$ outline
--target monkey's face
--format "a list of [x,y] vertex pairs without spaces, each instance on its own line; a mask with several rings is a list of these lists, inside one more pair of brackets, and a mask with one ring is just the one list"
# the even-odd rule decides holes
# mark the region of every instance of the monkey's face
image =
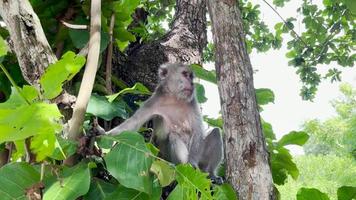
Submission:
[[179,99],[184,100],[189,102],[193,100],[195,94],[194,93],[194,85],[193,80],[194,76],[192,71],[188,65],[176,64],[168,64],[170,65],[165,65],[163,69],[161,66],[160,78],[161,77],[162,84],[165,84],[166,90],[171,95],[175,96]]

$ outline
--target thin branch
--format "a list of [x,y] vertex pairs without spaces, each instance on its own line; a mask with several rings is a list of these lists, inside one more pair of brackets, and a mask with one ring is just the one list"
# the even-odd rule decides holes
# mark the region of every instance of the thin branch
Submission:
[[309,46],[301,37],[294,29],[289,27],[287,22],[278,12],[272,5],[265,0],[261,0],[264,2],[276,13],[286,26],[289,30],[293,32],[298,39],[304,44],[307,49]]
[[[89,49],[86,66],[80,88],[76,104],[73,110],[73,115],[69,123],[69,129],[68,138],[73,140],[77,140],[82,134],[81,128],[82,128],[85,113],[94,84],[96,72],[97,72],[99,59],[100,49],[100,41],[101,19],[101,0],[91,0],[91,11],[90,32]],[[72,165],[76,162],[75,157],[77,156],[73,156],[67,159],[63,162],[68,165]]]
[[105,78],[107,92],[108,91],[111,95],[112,91],[112,83],[111,79],[112,75],[112,65],[113,47],[113,31],[115,23],[115,14],[113,13],[111,17],[109,35],[109,43],[107,51],[106,68],[106,73]]
[[61,19],[61,23],[65,26],[71,29],[82,30],[87,30],[88,28],[88,26],[87,25],[83,25],[71,24],[62,20]]

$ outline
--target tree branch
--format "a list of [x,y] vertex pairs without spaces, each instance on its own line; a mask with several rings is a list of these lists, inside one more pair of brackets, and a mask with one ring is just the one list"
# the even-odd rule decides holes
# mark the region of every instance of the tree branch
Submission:
[[56,57],[52,51],[41,26],[39,19],[33,10],[28,0],[12,0],[10,1],[0,1],[0,14],[5,23],[10,35],[17,58],[24,77],[26,81],[33,85],[38,85],[38,81],[47,66],[57,61]]
[[[90,32],[89,49],[86,66],[80,88],[76,104],[73,110],[73,115],[69,123],[69,129],[68,138],[74,140],[78,139],[82,134],[81,130],[84,119],[85,112],[88,104],[91,93],[93,88],[95,77],[97,71],[99,58],[100,48],[100,41],[101,19],[101,0],[91,0],[91,13]],[[76,161],[74,156],[73,156],[65,160],[65,164],[69,165],[73,165]]]

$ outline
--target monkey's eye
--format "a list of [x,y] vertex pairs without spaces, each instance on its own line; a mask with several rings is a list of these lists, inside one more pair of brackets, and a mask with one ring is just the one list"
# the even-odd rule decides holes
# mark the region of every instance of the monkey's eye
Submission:
[[184,71],[183,70],[182,75],[186,78],[188,78],[190,76],[189,73],[190,72]]

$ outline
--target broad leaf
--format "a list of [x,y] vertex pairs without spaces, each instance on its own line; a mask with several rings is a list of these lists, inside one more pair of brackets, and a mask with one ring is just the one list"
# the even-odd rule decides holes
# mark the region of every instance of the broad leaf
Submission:
[[55,104],[37,103],[32,103],[34,104],[20,106],[14,109],[3,109],[0,103],[0,143],[7,141],[22,140],[30,136],[44,134],[54,134],[60,131],[63,127],[59,124],[59,120],[62,116],[59,111]]
[[93,94],[90,98],[86,112],[93,115],[101,118],[107,121],[111,120],[115,117],[119,117],[125,119],[128,117],[128,113],[126,111],[126,103],[123,101],[119,101],[109,102],[106,97]]
[[276,139],[275,135],[273,131],[272,126],[271,124],[262,120],[262,125],[263,133],[266,139],[267,138],[272,140]]
[[78,56],[73,52],[69,51],[63,55],[61,59],[55,63],[50,65],[40,79],[40,82],[43,89],[45,98],[50,99],[54,98],[59,95],[62,91],[62,87],[64,82],[70,80],[78,73],[85,63],[85,58],[82,56]]
[[205,89],[203,85],[199,83],[195,83],[196,96],[197,98],[198,103],[204,103],[208,100],[207,99],[205,96]]
[[108,171],[125,187],[134,189],[148,194],[152,194],[152,177],[149,172],[151,165],[153,161],[150,150],[147,147],[142,136],[137,133],[133,132],[124,132],[119,135],[115,136],[105,136],[104,138],[110,139],[117,142],[117,144],[104,158],[106,162]]
[[172,166],[171,166],[167,163],[160,160],[157,160],[153,162],[153,163],[150,170],[156,175],[162,187],[168,186],[175,178],[175,171]]
[[273,103],[274,101],[274,94],[272,90],[265,88],[260,88],[255,90],[256,94],[257,104],[260,105],[265,105],[269,103]]
[[192,64],[191,67],[196,77],[204,80],[215,84],[217,83],[216,74],[214,70],[210,71],[206,70],[201,66],[197,64]]
[[58,176],[57,180],[51,183],[45,183],[45,189],[43,197],[43,200],[74,200],[79,197],[87,193],[89,189],[90,183],[90,172],[86,163],[80,163],[75,166],[71,168],[65,167],[61,173]]
[[36,135],[31,138],[31,142],[30,146],[31,152],[35,154],[36,156],[36,161],[40,161],[46,158],[46,157],[50,157],[53,153],[54,152],[56,139],[55,134],[51,133],[49,134],[44,134]]
[[214,196],[213,194],[214,199],[221,200],[237,200],[237,196],[231,185],[227,184],[222,184],[224,185],[215,186],[214,189]]
[[91,182],[90,187],[88,193],[82,198],[85,200],[104,200],[110,199],[109,196],[113,193],[118,190],[118,185],[116,185],[109,183],[97,178],[93,178],[93,179]]
[[347,186],[343,186],[339,188],[338,188],[337,192],[338,200],[352,200],[356,199],[356,187]]
[[107,97],[110,103],[111,102],[116,99],[119,95],[130,94],[135,94],[150,95],[151,93],[148,88],[144,86],[144,85],[140,83],[136,83],[133,87],[124,89],[119,92],[112,95],[107,96]]
[[218,128],[223,129],[223,121],[221,117],[221,116],[215,119],[213,118],[209,118],[208,116],[204,116],[203,118],[205,122],[209,124],[211,126],[216,127],[220,127]]
[[75,153],[77,149],[77,144],[75,141],[63,139],[61,136],[57,136],[57,139],[55,143],[55,148],[52,154],[52,155],[48,156],[50,157],[57,160],[63,160],[67,158]]
[[299,175],[299,171],[296,165],[293,161],[291,156],[288,150],[283,147],[281,147],[276,150],[278,152],[273,152],[270,157],[271,161],[271,165],[273,181],[275,184],[280,185],[284,184],[287,178],[287,174],[291,175],[291,177],[295,180],[297,179]]
[[327,194],[323,193],[318,190],[314,188],[300,188],[298,191],[297,196],[297,200],[329,200],[329,196],[328,198]]
[[291,132],[285,135],[278,141],[278,145],[280,146],[293,145],[297,145],[301,146],[305,144],[309,138],[309,135],[306,133],[301,131],[299,132],[295,131],[291,131]]
[[39,172],[35,170],[32,166],[27,163],[21,162],[13,162],[15,163],[10,163],[0,168],[0,195],[2,200],[26,199],[26,190],[32,186],[40,181],[40,176]]
[[211,181],[207,178],[207,174],[202,172],[197,169],[195,169],[190,165],[186,164],[182,165],[183,164],[176,166],[176,179],[178,183],[178,184],[175,189],[170,195],[167,199],[189,199],[193,200],[194,199],[199,200],[212,199],[210,187],[211,185]]

